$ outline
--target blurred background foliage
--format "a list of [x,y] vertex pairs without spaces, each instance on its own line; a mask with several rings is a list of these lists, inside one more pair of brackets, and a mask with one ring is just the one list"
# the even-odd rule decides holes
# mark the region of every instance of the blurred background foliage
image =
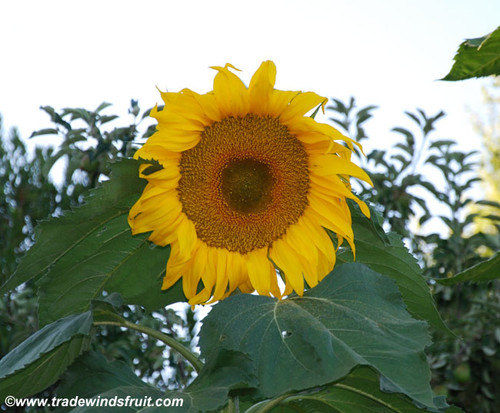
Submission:
[[[397,232],[403,236],[408,247],[418,258],[433,294],[439,312],[456,337],[433,331],[433,344],[427,351],[433,374],[432,383],[435,393],[446,395],[449,402],[461,407],[467,412],[484,412],[491,413],[500,411],[500,280],[479,284],[466,283],[453,286],[444,286],[437,283],[437,279],[451,277],[500,250],[500,121],[497,115],[500,108],[500,84],[496,81],[485,91],[487,111],[491,114],[487,119],[473,118],[483,141],[483,154],[461,151],[457,142],[447,139],[439,139],[435,124],[445,115],[442,111],[430,117],[421,108],[413,112],[405,112],[409,126],[392,128],[402,137],[400,141],[387,150],[375,149],[360,159],[374,181],[374,187],[363,187],[359,190],[364,198],[376,204],[384,217],[386,229]],[[372,116],[375,106],[357,107],[354,98],[347,105],[333,98],[329,111],[333,112],[330,120],[359,141],[365,140],[364,124]],[[485,198],[474,199],[480,187],[479,195]]]
[[[441,315],[456,336],[433,332],[434,344],[427,350],[433,373],[432,384],[436,393],[447,395],[449,402],[458,405],[468,412],[500,412],[500,285],[498,280],[487,283],[443,286],[434,280],[452,276],[485,259],[500,249],[500,125],[497,114],[500,107],[500,83],[494,83],[485,91],[487,109],[492,115],[487,119],[474,118],[474,122],[483,140],[484,151],[481,158],[476,152],[463,152],[455,141],[439,138],[438,125],[444,111],[430,116],[420,109],[405,113],[403,126],[391,129],[401,138],[393,147],[373,150],[357,160],[371,175],[375,187],[358,186],[359,194],[378,208],[384,218],[385,229],[402,234],[408,247],[419,259]],[[52,126],[32,133],[41,144],[31,152],[14,128],[8,135],[0,129],[0,285],[13,274],[19,258],[33,243],[33,230],[36,222],[81,203],[83,193],[97,186],[109,174],[109,162],[120,157],[130,157],[138,144],[154,132],[154,126],[146,125],[149,111],[142,112],[137,101],[132,100],[128,115],[128,126],[113,126],[127,118],[108,114],[110,104],[104,103],[92,111],[79,108],[68,108],[58,112],[48,105],[40,108],[49,115]],[[97,330],[93,347],[108,358],[122,360],[132,366],[140,377],[164,389],[186,386],[193,378],[192,368],[162,343],[132,331],[110,326]],[[0,298],[0,358],[37,329],[36,302],[32,285],[28,284]],[[130,321],[157,329],[194,349],[197,324],[196,315],[186,306],[149,314],[140,307],[123,307],[123,315]],[[367,137],[365,126],[377,108],[372,105],[360,109],[352,97],[348,104],[333,98],[328,108],[331,121],[345,133],[362,143]],[[41,140],[48,135],[58,136],[61,143],[56,147],[49,147]],[[477,195],[480,184],[483,195]]]

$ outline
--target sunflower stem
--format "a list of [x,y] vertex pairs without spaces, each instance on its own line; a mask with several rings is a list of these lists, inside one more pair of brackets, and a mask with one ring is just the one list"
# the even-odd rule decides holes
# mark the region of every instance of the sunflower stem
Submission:
[[121,320],[119,321],[95,321],[93,325],[111,325],[123,327],[138,331],[161,341],[171,348],[175,350],[179,353],[193,366],[197,373],[199,373],[204,364],[198,359],[196,355],[176,340],[158,331],[148,327],[138,325],[125,320]]

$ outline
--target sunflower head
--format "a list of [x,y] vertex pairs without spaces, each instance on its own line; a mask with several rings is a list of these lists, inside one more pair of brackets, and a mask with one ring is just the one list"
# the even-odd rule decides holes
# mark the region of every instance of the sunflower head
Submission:
[[[367,206],[352,194],[348,178],[356,177],[370,183],[367,173],[350,161],[353,142],[330,125],[319,123],[305,114],[313,109],[326,104],[327,99],[311,92],[283,91],[274,89],[276,68],[272,61],[262,63],[252,78],[248,87],[234,74],[232,64],[216,68],[213,91],[200,95],[186,88],[178,93],[161,93],[165,105],[163,110],[153,109],[152,116],[158,120],[157,132],[135,153],[135,158],[160,162],[162,169],[146,175],[147,163],[140,166],[140,176],[149,181],[142,195],[130,211],[129,222],[134,234],[151,231],[149,239],[160,246],[172,245],[162,288],[169,288],[182,277],[184,293],[191,304],[211,302],[225,298],[236,289],[280,298],[294,291],[302,296],[305,282],[313,288],[335,265],[335,250],[326,228],[337,235],[339,245],[345,240],[354,248],[351,215],[345,199],[350,198],[357,202],[366,216],[370,215]],[[284,292],[278,287],[278,275],[284,280]]]

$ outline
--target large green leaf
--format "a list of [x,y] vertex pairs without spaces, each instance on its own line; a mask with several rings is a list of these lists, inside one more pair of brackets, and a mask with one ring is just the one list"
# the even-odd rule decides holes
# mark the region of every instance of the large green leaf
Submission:
[[[270,410],[271,413],[306,412],[341,413],[379,412],[396,413],[420,413],[428,410],[417,407],[409,398],[403,395],[382,392],[379,387],[379,377],[369,368],[363,367],[355,370],[342,380],[319,390],[299,393],[286,398],[280,402],[278,406]],[[244,413],[256,413],[265,406],[271,404],[273,400],[263,402],[249,409]],[[442,411],[452,411],[443,406]],[[458,408],[455,412],[461,412]]]
[[[139,411],[143,412],[166,411],[166,408],[147,407],[146,403],[154,403],[169,399],[172,404],[176,403],[175,410],[170,406],[171,411],[182,412],[198,412],[216,409],[227,402],[229,390],[237,385],[245,387],[245,383],[253,380],[252,365],[248,357],[238,352],[224,350],[214,360],[211,365],[207,365],[202,371],[196,381],[185,392],[172,392],[164,393],[144,382],[136,376],[132,369],[124,363],[116,361],[108,362],[101,354],[90,352],[82,355],[67,371],[61,379],[61,383],[56,392],[58,398],[72,399],[77,398],[94,399],[96,404],[99,399],[108,399],[121,398],[123,405],[128,397],[138,399],[129,406],[91,406],[74,408],[61,406],[56,412],[61,413],[69,412],[76,413],[104,412],[108,411],[113,412],[119,407],[120,411],[127,412]],[[232,367],[228,368],[221,365],[223,359],[230,360]],[[208,379],[216,377],[214,381],[206,381]]]
[[[57,398],[69,400],[82,399],[93,399],[89,406],[76,408],[69,406],[59,406],[56,413],[75,412],[104,412],[108,411],[115,412],[119,409],[124,412],[146,411],[153,412],[154,408],[146,409],[144,403],[148,401],[164,400],[165,394],[159,390],[144,382],[136,376],[131,367],[120,361],[108,362],[100,353],[88,352],[80,357],[66,372],[61,379],[60,385],[56,390]],[[116,399],[116,403],[124,403],[123,406],[101,406],[95,405],[90,407],[91,403],[97,404],[100,399],[106,399],[113,400],[115,396],[123,398],[121,402]],[[189,398],[184,396],[180,393],[169,393],[170,398],[182,399],[183,411],[188,411],[190,405]],[[131,398],[138,399],[132,403]],[[133,405],[125,407],[125,403]]]
[[[441,318],[433,300],[430,289],[422,275],[422,272],[415,259],[408,251],[404,245],[400,236],[393,233],[385,234],[376,222],[377,218],[377,212],[372,210],[372,220],[365,218],[358,209],[352,209],[354,237],[356,249],[356,261],[366,265],[376,272],[389,276],[396,282],[409,312],[416,318],[428,321],[433,327],[449,332]],[[338,263],[353,262],[352,251],[348,248],[340,250],[337,256]]]
[[493,75],[500,75],[500,26],[496,30],[484,37],[472,39],[468,39],[461,44],[454,58],[455,62],[451,70],[442,80],[449,80],[453,81]]
[[[116,361],[108,362],[102,354],[90,351],[79,357],[67,370],[61,378],[61,381],[56,393],[59,398],[70,398],[78,396],[82,398],[92,397],[98,393],[105,392],[118,387],[129,386],[141,386],[148,385],[139,378],[128,365],[120,361]],[[62,411],[69,410],[69,408],[60,410]]]
[[21,262],[15,274],[2,286],[2,291],[6,291],[32,278],[38,279],[43,277],[39,291],[39,313],[41,325],[49,323],[68,314],[85,311],[89,308],[91,300],[98,298],[103,290],[120,293],[126,303],[143,305],[151,310],[184,299],[180,283],[165,292],[161,292],[161,284],[170,248],[155,247],[146,240],[147,235],[132,236],[127,221],[128,211],[139,196],[144,186],[144,181],[138,178],[137,161],[125,160],[114,164],[111,179],[93,192],[84,205],[55,219],[51,219],[40,224],[35,232],[36,242]]
[[256,362],[259,383],[258,396],[268,398],[291,391],[299,390],[336,381],[344,377],[357,365],[371,366],[381,373],[393,388],[426,406],[434,406],[429,384],[430,373],[423,351],[430,342],[425,322],[415,320],[407,313],[399,292],[392,280],[373,271],[361,264],[346,264],[339,266],[316,287],[306,292],[302,298],[296,297],[278,301],[269,297],[245,295],[230,297],[216,305],[205,319],[200,334],[200,347],[203,355],[209,357],[211,348],[221,347],[246,353]]
[[463,282],[485,282],[500,278],[500,252],[497,252],[494,256],[487,260],[475,265],[456,275],[450,278],[435,280],[444,285],[452,285]]
[[88,344],[88,337],[92,324],[92,316],[90,312],[72,315],[46,326],[31,336],[11,351],[0,360],[0,398],[2,402],[7,395],[12,395],[19,398],[31,395],[43,390],[55,382],[64,371]]

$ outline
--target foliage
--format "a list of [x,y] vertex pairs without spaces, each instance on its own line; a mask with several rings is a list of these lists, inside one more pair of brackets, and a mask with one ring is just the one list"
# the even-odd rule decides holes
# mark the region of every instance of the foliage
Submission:
[[[429,133],[435,129],[435,122],[443,116],[442,112],[429,117],[420,109],[416,113],[405,113],[417,125],[420,135],[407,128],[398,127],[393,129],[405,138],[388,151],[375,150],[367,155],[368,167],[375,188],[362,188],[366,198],[375,200],[380,207],[385,226],[402,235],[419,259],[428,282],[432,289],[441,315],[457,336],[447,335],[435,329],[433,346],[429,350],[429,359],[433,368],[433,384],[436,391],[449,396],[450,401],[472,412],[493,412],[498,410],[500,390],[492,377],[498,374],[498,356],[500,349],[498,322],[500,318],[500,296],[498,255],[484,262],[483,250],[500,251],[500,234],[498,224],[500,212],[494,200],[477,201],[478,205],[489,205],[489,211],[469,207],[475,203],[467,194],[469,190],[479,179],[476,175],[477,163],[474,159],[475,153],[456,150],[454,140],[433,140]],[[356,115],[356,107],[351,99],[350,110],[347,105],[330,106],[337,119],[351,119],[345,130],[362,127],[367,107],[358,111],[361,115],[360,122]],[[472,232],[475,220],[482,215],[489,229],[497,227],[496,231]],[[462,281],[495,281],[490,284],[450,286]],[[427,176],[433,175],[433,182],[424,179],[420,172],[429,167]],[[432,228],[442,228],[438,233],[420,229],[427,223]]]
[[[59,113],[48,107],[43,108],[55,122],[55,127],[33,134],[34,137],[57,131],[63,143],[56,149],[47,146],[37,147],[30,153],[25,143],[19,138],[16,130],[12,130],[10,138],[2,138],[0,148],[0,205],[1,227],[0,248],[1,270],[0,285],[8,286],[7,281],[17,268],[20,255],[33,246],[36,250],[38,244],[34,244],[34,228],[39,221],[38,232],[47,216],[65,216],[62,211],[81,204],[83,200],[82,194],[105,178],[109,172],[109,161],[130,154],[132,150],[131,141],[146,137],[151,133],[151,128],[146,128],[142,134],[138,127],[141,122],[138,103],[133,100],[130,111],[132,122],[128,127],[116,127],[108,131],[103,131],[103,125],[116,118],[101,113],[108,105],[103,104],[94,112],[77,109],[66,109]],[[170,386],[186,385],[192,379],[190,366],[175,353],[169,351],[165,344],[144,335],[133,334],[114,326],[106,326],[94,333],[92,348],[114,359],[123,360],[146,380],[165,389]],[[40,328],[37,310],[36,285],[30,281],[22,287],[3,294],[0,303],[0,358]],[[196,322],[191,311],[183,311],[180,317],[174,310],[162,308],[153,314],[139,307],[122,306],[122,312],[127,320],[164,331],[189,346],[194,336],[193,330]],[[60,168],[62,162],[65,179],[56,183],[51,180],[52,171]],[[168,365],[177,367],[169,374],[159,374],[158,370]],[[56,232],[55,239],[63,244],[68,240]],[[53,392],[51,388],[41,395],[48,396]],[[93,159],[93,166],[89,169],[88,159]],[[71,266],[64,275],[71,274]],[[21,266],[20,271],[31,269]],[[146,111],[142,119],[150,112]]]
[[479,38],[469,39],[465,40],[460,46],[454,59],[455,63],[450,71],[442,80],[454,81],[467,79],[475,77],[481,77],[500,74],[500,26],[497,29],[485,36]]

